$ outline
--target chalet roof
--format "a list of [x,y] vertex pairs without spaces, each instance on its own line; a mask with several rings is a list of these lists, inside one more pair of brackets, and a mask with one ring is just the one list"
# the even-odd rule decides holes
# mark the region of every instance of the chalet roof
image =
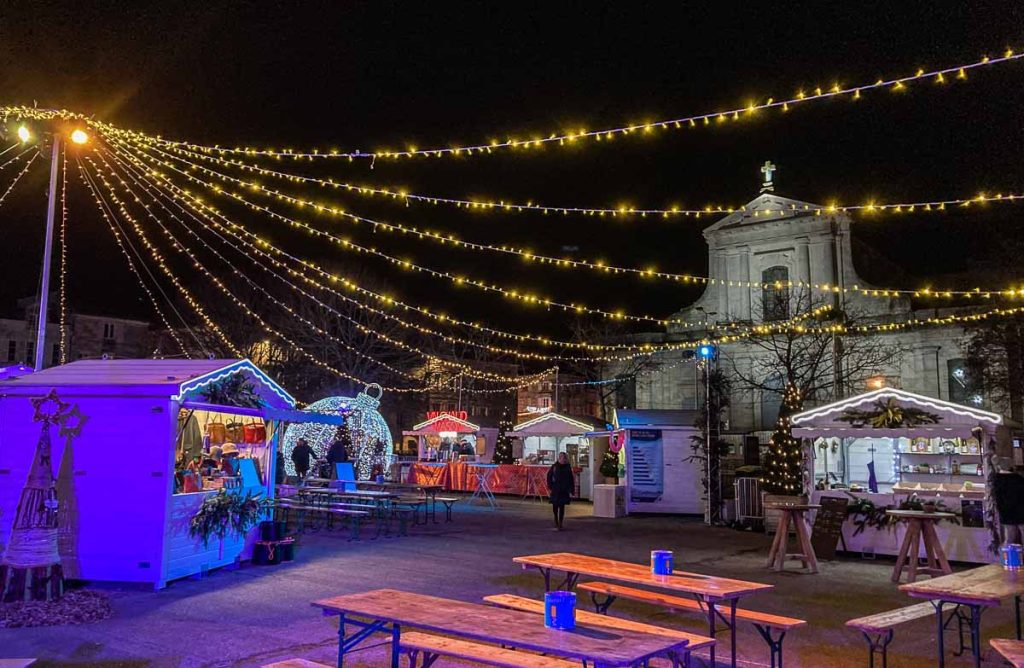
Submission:
[[583,434],[603,426],[603,423],[592,418],[584,417],[577,418],[553,412],[548,412],[535,417],[514,426],[512,430],[522,436],[563,436]]
[[442,413],[430,419],[416,425],[411,430],[403,432],[404,435],[429,434],[444,432],[469,433],[475,433],[480,430],[480,426],[458,417],[447,413]]
[[177,400],[198,392],[204,387],[236,373],[243,373],[252,380],[261,396],[268,405],[282,408],[295,406],[295,400],[280,386],[249,360],[223,359],[183,360],[151,359],[112,359],[108,360],[81,360],[0,382],[0,395],[24,395],[54,388],[73,388],[77,394],[102,395],[166,396]]

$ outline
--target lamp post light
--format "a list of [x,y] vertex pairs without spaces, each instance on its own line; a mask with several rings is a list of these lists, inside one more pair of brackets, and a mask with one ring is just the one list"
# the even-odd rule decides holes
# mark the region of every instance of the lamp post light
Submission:
[[[39,371],[44,367],[48,302],[52,256],[52,246],[54,225],[60,150],[64,135],[64,129],[55,129],[50,134],[52,144],[49,188],[48,192],[47,219],[44,248],[41,286],[37,324],[34,367],[35,371]],[[67,136],[75,145],[85,145],[89,140],[88,134],[80,128],[74,128]],[[24,144],[32,139],[33,133],[23,125],[18,128],[17,135]]]

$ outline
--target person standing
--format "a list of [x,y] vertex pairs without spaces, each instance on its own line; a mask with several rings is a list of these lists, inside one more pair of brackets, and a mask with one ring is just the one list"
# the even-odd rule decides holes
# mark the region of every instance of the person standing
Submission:
[[547,476],[547,481],[556,527],[560,531],[564,529],[564,518],[566,505],[570,504],[572,495],[575,489],[574,474],[568,460],[567,453],[559,453],[557,460],[549,469]]
[[300,479],[305,478],[308,473],[310,466],[310,460],[314,453],[312,449],[304,438],[299,438],[291,454],[291,458],[297,474]]

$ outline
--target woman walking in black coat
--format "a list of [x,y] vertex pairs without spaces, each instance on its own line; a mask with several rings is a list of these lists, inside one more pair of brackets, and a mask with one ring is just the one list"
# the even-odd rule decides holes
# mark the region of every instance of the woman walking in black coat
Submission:
[[563,530],[565,506],[569,504],[575,488],[574,475],[565,452],[559,454],[557,461],[550,468],[547,475],[547,481],[556,527],[559,531]]

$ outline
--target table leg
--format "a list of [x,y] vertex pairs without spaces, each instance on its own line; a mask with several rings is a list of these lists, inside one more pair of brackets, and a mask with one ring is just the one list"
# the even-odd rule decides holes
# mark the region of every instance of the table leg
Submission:
[[434,524],[438,524],[436,517],[436,502],[437,491],[435,490],[430,494],[431,508],[431,519]]
[[943,619],[942,610],[944,601],[931,601],[931,602],[936,611],[937,621],[938,668],[944,668],[944,630],[945,624]]
[[909,548],[909,543],[911,535],[909,524],[906,528],[905,535],[899,550],[891,579],[895,583],[899,583],[906,558]]
[[1014,598],[1015,603],[1016,637],[1017,640],[1022,640],[1021,615],[1021,598],[1019,595]]
[[[708,635],[712,640],[716,640],[716,613],[714,600],[709,600],[705,602],[709,625],[709,631]],[[716,657],[716,653],[717,641],[709,647],[710,666],[717,666]]]
[[916,581],[919,558],[922,542],[922,520],[911,519],[910,524],[912,533],[908,556],[908,573],[907,582],[912,583]]
[[808,530],[808,526],[807,519],[803,511],[795,512],[795,522],[798,539],[801,546],[801,550],[804,555],[804,562],[810,573],[818,573],[818,564]]
[[971,633],[974,664],[975,668],[980,668],[981,664],[981,645],[980,626],[982,607],[978,605],[969,606],[971,613]]
[[345,641],[346,629],[345,615],[341,614],[339,617],[339,646],[337,662],[337,668],[344,668]]
[[935,522],[928,522],[925,529],[932,545],[932,550],[938,566],[944,574],[952,574],[952,569],[945,554],[944,550],[938,538],[935,526]]
[[777,530],[772,542],[768,555],[766,566],[769,568],[773,567],[775,562],[777,553],[780,548],[780,541],[783,535],[780,531]]
[[399,624],[392,624],[392,636],[391,659],[391,668],[400,668],[399,662],[400,660],[400,642],[401,632]]
[[736,668],[737,664],[737,640],[735,630],[737,603],[737,599],[730,599],[729,603],[730,605],[729,622],[731,641],[731,667]]
[[791,517],[791,513],[787,511],[783,510],[780,519],[779,526],[777,530],[780,535],[780,543],[778,552],[776,554],[775,570],[780,572],[784,569],[788,544],[788,534]]

